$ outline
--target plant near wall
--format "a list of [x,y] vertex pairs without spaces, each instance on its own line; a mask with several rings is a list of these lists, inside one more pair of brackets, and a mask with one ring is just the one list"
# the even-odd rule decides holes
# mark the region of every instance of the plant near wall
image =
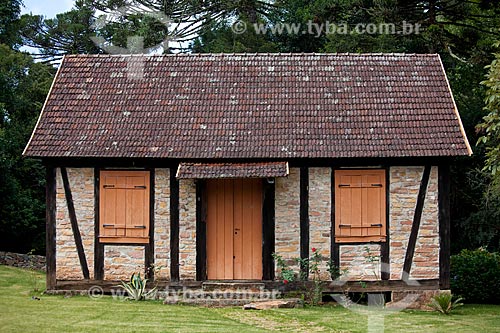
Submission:
[[273,253],[273,257],[276,265],[279,271],[279,277],[286,285],[290,282],[298,280],[303,282],[303,296],[306,302],[312,305],[317,305],[321,302],[324,288],[325,281],[322,278],[320,266],[322,262],[326,260],[327,264],[327,269],[333,281],[348,271],[346,270],[342,270],[329,258],[323,257],[318,249],[312,248],[312,255],[307,258],[294,258],[293,260],[299,264],[300,272],[296,273],[283,258],[282,256],[276,253]]
[[156,296],[157,288],[155,287],[148,291],[146,291],[146,286],[148,279],[142,279],[140,273],[133,273],[131,277],[129,282],[126,283],[122,281],[120,287],[124,289],[128,293],[127,299],[132,300],[139,301],[153,298]]
[[434,296],[428,306],[440,313],[448,315],[452,312],[451,311],[464,304],[460,302],[464,299],[460,298],[453,300],[453,294],[444,292]]
[[273,253],[272,255],[277,267],[279,271],[279,279],[283,281],[283,283],[287,284],[290,282],[295,281],[296,276],[295,273],[291,268],[286,262],[281,255],[277,254],[278,253]]

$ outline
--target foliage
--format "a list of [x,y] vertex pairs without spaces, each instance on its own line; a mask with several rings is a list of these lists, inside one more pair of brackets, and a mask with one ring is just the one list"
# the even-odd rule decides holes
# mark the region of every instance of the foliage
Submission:
[[295,274],[294,272],[286,262],[281,255],[277,254],[278,253],[273,253],[272,255],[279,272],[279,279],[283,281],[286,284],[295,280]]
[[[496,252],[500,251],[500,179],[496,179],[488,172],[476,168],[467,172],[466,178],[460,182],[465,189],[461,189],[460,193],[469,197],[477,196],[480,200],[466,199],[466,202],[475,203],[470,207],[464,207],[460,209],[465,213],[459,212],[455,214],[460,217],[455,219],[455,224],[452,228],[452,239],[456,241],[451,245],[454,247],[452,253],[457,253],[462,249],[475,249],[482,247],[490,251]],[[457,191],[453,191],[452,195],[458,195]],[[469,215],[465,214],[467,211]]]
[[490,302],[499,303],[498,291],[500,288],[500,255],[497,253],[490,253],[482,248],[476,250],[463,250],[457,255],[451,256],[451,289],[453,293],[461,296],[468,302],[472,303],[475,302]]
[[453,294],[444,292],[434,296],[428,306],[439,312],[443,314],[450,315],[451,311],[463,305],[464,304],[460,302],[464,299],[460,298],[453,300]]
[[126,283],[122,281],[120,287],[127,291],[128,299],[139,301],[154,298],[156,294],[156,287],[146,292],[147,279],[142,279],[140,273],[133,273],[131,277],[129,282]]
[[[495,54],[495,58],[487,68],[489,69],[487,79],[481,83],[487,88],[485,103],[486,103],[485,110],[490,113],[483,117],[483,122],[477,126],[478,128],[484,135],[479,138],[478,143],[482,143],[487,146],[486,155],[486,160],[485,169],[491,172],[494,176],[500,173],[500,52]],[[495,45],[500,46],[500,42]]]
[[[296,280],[297,275],[300,281],[305,282],[302,284],[304,291],[304,300],[312,305],[318,305],[322,300],[323,291],[324,287],[324,283],[320,267],[321,263],[326,260],[328,267],[327,271],[328,271],[333,279],[335,279],[346,273],[348,271],[341,271],[338,266],[335,265],[331,259],[325,258],[321,255],[319,250],[315,248],[311,248],[312,255],[307,258],[296,258],[292,260],[297,262],[300,269],[299,274],[295,273],[288,263],[279,254],[275,253],[272,254],[276,264],[280,273],[280,279],[286,284]],[[310,281],[313,283],[306,283]]]
[[18,20],[20,13],[21,0],[0,0],[0,44],[4,44],[9,46],[13,48],[18,47],[21,41],[17,33],[18,25]]
[[22,153],[33,129],[51,83],[55,71],[53,67],[40,63],[36,63],[27,55],[11,49],[5,45],[0,45],[0,198],[0,245],[3,250],[14,251],[25,253],[34,248],[39,252],[43,252],[44,248],[45,212],[44,168],[39,161],[22,158]]

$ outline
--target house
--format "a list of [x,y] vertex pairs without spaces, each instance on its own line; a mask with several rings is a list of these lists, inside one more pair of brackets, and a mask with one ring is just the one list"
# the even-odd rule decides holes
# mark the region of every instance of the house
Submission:
[[472,155],[439,55],[403,54],[208,54],[204,55],[65,55],[24,156],[42,159],[47,168],[47,289],[71,289],[120,280],[154,265],[161,270],[149,270],[149,276],[166,284],[189,285],[215,280],[245,280],[273,282],[279,273],[271,254],[276,253],[288,260],[308,257],[314,247],[346,272],[342,280],[376,282],[387,290],[400,290],[408,280],[420,282],[414,289],[436,290],[449,288],[450,225],[450,166],[454,157]]

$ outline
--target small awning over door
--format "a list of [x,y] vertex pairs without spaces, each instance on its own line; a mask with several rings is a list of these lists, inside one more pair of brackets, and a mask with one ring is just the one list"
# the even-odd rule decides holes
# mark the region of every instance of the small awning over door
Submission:
[[262,163],[215,163],[211,164],[207,163],[180,163],[176,176],[177,179],[209,179],[232,178],[257,178],[280,177],[284,177],[288,176],[289,172],[288,162],[264,162]]

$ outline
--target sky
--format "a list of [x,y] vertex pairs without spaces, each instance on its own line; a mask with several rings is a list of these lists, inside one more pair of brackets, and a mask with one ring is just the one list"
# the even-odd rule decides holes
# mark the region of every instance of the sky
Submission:
[[24,6],[25,6],[22,10],[22,14],[29,13],[36,15],[42,15],[48,18],[53,18],[56,14],[65,12],[71,9],[72,5],[73,7],[74,0],[23,0]]

